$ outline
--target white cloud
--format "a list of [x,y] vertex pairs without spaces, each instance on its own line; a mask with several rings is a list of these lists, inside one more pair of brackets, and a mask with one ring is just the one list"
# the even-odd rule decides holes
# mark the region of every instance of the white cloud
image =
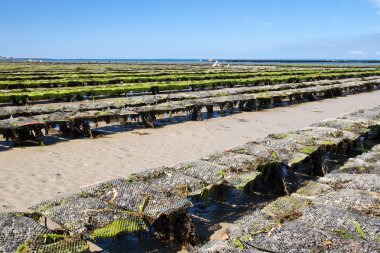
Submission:
[[380,55],[380,51],[375,53],[376,55]]
[[365,53],[361,50],[353,50],[349,52],[349,54],[353,55],[362,56],[360,55],[365,55]]
[[372,3],[376,6],[380,8],[380,0],[370,0],[371,4]]
[[371,4],[372,3],[378,10],[379,15],[380,13],[380,0],[369,0]]

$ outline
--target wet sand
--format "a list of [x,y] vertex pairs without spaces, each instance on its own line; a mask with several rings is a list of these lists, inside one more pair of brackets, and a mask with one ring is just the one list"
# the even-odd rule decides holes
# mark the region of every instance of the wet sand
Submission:
[[153,167],[165,165],[171,165],[184,160],[196,159],[211,152],[223,150],[272,133],[286,132],[304,127],[330,117],[336,117],[344,113],[353,112],[361,108],[365,109],[380,105],[380,90],[375,92],[330,99],[287,107],[283,107],[257,112],[248,112],[240,113],[221,118],[216,118],[201,122],[188,121],[180,124],[176,124],[154,129],[145,129],[108,135],[101,138],[72,140],[42,147],[35,147],[17,148],[0,152],[0,211],[24,211],[32,205],[50,198],[78,191],[78,187],[115,177],[125,177],[132,173]]

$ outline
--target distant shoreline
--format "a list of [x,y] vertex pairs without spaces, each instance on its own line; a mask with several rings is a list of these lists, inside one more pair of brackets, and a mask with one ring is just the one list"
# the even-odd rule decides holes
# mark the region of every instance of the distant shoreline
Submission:
[[[216,60],[200,59],[62,59],[40,58],[0,58],[0,62],[14,62],[59,63],[129,63],[158,63],[177,64],[181,63],[186,64],[192,64],[201,63],[199,64],[211,63]],[[368,59],[357,60],[353,59],[215,59],[223,64],[259,64],[268,65],[291,64],[296,64],[329,65],[380,65],[380,60]]]

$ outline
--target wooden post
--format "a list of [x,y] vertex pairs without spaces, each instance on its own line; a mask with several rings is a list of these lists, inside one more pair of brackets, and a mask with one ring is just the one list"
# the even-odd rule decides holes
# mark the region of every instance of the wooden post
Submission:
[[202,116],[201,111],[202,107],[200,106],[195,105],[194,107],[193,105],[192,112],[192,120],[195,121],[200,121],[202,120]]

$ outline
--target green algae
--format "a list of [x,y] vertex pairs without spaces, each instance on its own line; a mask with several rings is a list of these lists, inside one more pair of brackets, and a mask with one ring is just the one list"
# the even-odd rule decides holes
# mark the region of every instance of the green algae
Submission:
[[[16,253],[24,253],[35,252],[34,248],[38,247],[38,252],[45,253],[55,252],[59,248],[61,252],[66,253],[73,252],[77,253],[86,252],[89,250],[88,244],[83,241],[74,242],[74,240],[67,238],[63,235],[57,234],[43,234],[32,237],[32,238],[27,240],[17,249]],[[31,244],[37,244],[32,247],[33,251],[30,247]]]
[[353,239],[353,236],[349,233],[350,232],[344,229],[336,229],[331,232],[338,234],[341,238],[346,239]]
[[308,155],[312,155],[314,153],[318,151],[318,147],[308,147],[310,146],[306,147],[300,150],[300,152]]
[[323,142],[322,145],[327,146],[332,146],[336,145],[336,143],[332,141],[328,140],[327,140]]
[[298,164],[304,161],[307,157],[296,157],[292,159],[290,163],[291,165]]
[[113,222],[107,226],[102,228],[95,229],[90,237],[95,240],[102,238],[106,239],[107,238],[112,238],[117,236],[120,234],[135,233],[148,230],[147,226],[143,220],[139,218],[135,218],[137,219],[131,219],[117,220]]
[[279,133],[281,134],[276,134],[270,135],[275,139],[284,139],[289,135],[287,134]]

